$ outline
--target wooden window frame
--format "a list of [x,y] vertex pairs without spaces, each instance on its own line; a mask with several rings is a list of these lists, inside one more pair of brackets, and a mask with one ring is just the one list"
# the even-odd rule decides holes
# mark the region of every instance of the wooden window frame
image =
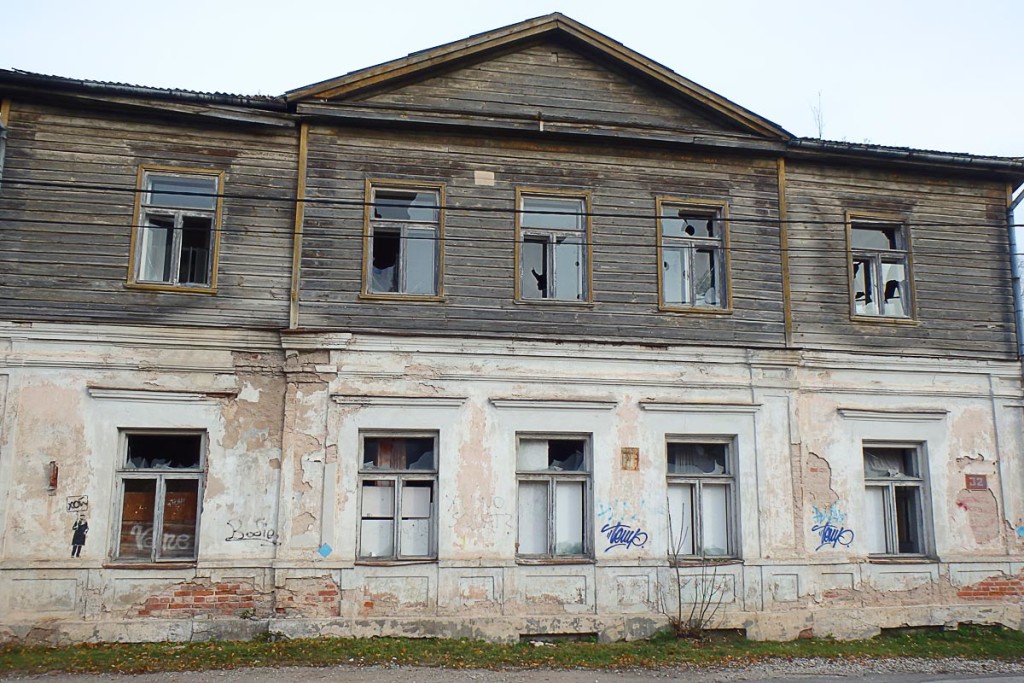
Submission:
[[[208,431],[197,429],[164,430],[124,429],[119,431],[119,464],[115,472],[116,498],[116,510],[112,537],[111,558],[114,563],[129,565],[164,565],[184,564],[194,565],[198,560],[209,440]],[[164,534],[164,509],[167,480],[180,480],[197,481],[197,503],[193,557],[161,557]],[[124,507],[125,482],[129,480],[156,480],[153,525],[149,559],[121,555],[121,538]],[[134,435],[155,436],[200,436],[199,463],[195,468],[182,469],[168,468],[127,468],[129,438]]]
[[[733,290],[731,280],[731,257],[728,203],[723,201],[684,198],[668,196],[656,196],[657,252],[658,309],[665,312],[719,315],[733,314]],[[721,306],[665,303],[664,252],[666,245],[679,244],[694,248],[700,246],[714,248],[719,252],[716,261],[721,269]],[[666,205],[690,211],[695,214],[713,216],[721,227],[719,239],[665,237],[663,233],[663,210]],[[693,285],[689,274],[686,279],[686,286],[691,291]],[[695,297],[689,292],[691,300]]]
[[[517,432],[515,441],[516,475],[516,561],[523,564],[590,562],[594,557],[593,524],[593,434],[584,433]],[[520,470],[518,465],[520,444],[524,440],[578,440],[584,442],[584,471],[559,472],[528,470]],[[547,484],[547,552],[538,554],[520,553],[519,493],[521,482],[543,482]],[[559,554],[556,549],[557,520],[555,515],[556,487],[559,482],[583,482],[584,506],[582,525],[583,548],[581,553]]]
[[[675,553],[673,548],[675,528],[670,533],[668,552],[670,563],[704,562],[715,563],[739,559],[738,496],[735,437],[729,436],[675,435],[667,435],[665,441],[666,469],[667,487],[690,485],[695,487],[695,502],[693,506],[693,515],[698,522],[692,531],[694,554]],[[668,472],[668,449],[673,444],[723,445],[726,451],[726,471],[722,474],[679,474]],[[704,532],[702,498],[702,489],[705,484],[726,485],[726,514],[727,552],[723,555],[707,555],[704,551]],[[671,524],[671,510],[667,510],[666,517]]]
[[[851,320],[860,323],[868,323],[918,325],[916,288],[913,267],[912,237],[910,227],[903,216],[893,214],[847,211],[845,223],[850,315]],[[874,281],[872,287],[873,293],[881,305],[884,301],[884,288],[879,272],[884,262],[898,260],[902,262],[906,276],[909,305],[904,307],[907,313],[904,317],[884,314],[857,313],[855,274],[855,261],[868,258],[872,263]],[[853,232],[856,227],[897,228],[904,247],[898,250],[876,250],[853,247]]]
[[[362,286],[359,299],[422,302],[444,302],[444,268],[445,254],[446,184],[442,182],[424,182],[408,180],[380,179],[369,178],[364,183],[364,214],[362,271]],[[433,225],[436,231],[435,274],[435,294],[417,294],[402,292],[376,292],[372,290],[372,253],[375,222],[373,211],[375,192],[388,190],[401,191],[423,191],[436,193],[438,217],[436,224],[432,224],[410,221],[404,225],[420,226]],[[387,221],[381,220],[380,223],[401,223],[401,221]],[[403,227],[401,239],[405,239]]]
[[[437,431],[368,430],[359,432],[358,501],[358,511],[356,537],[356,562],[360,564],[405,563],[436,561],[438,556],[439,476],[440,435]],[[394,481],[393,546],[395,551],[393,555],[383,556],[363,556],[361,547],[363,518],[363,486],[365,481]],[[367,438],[431,438],[434,443],[434,465],[432,470],[388,469],[364,469],[364,446]],[[429,550],[428,555],[404,555],[401,551],[402,492],[406,483],[413,481],[427,481],[431,483],[433,493],[430,513]]]
[[[138,169],[134,208],[134,222],[132,228],[129,255],[129,267],[126,288],[182,293],[215,294],[217,290],[217,278],[219,267],[220,241],[222,230],[224,171],[204,168],[140,165]],[[172,282],[158,282],[141,280],[142,240],[141,233],[145,226],[145,214],[149,208],[146,201],[149,190],[148,180],[152,176],[188,177],[193,176],[213,177],[216,181],[216,202],[213,211],[170,207],[153,207],[154,212],[174,214],[177,227],[179,217],[190,215],[211,217],[210,258],[209,268],[210,280],[209,286],[197,286],[192,283],[183,285]],[[179,241],[180,228],[175,227],[175,242]],[[178,268],[171,267],[176,280]],[[175,263],[181,255],[178,248]]]
[[[865,491],[870,488],[880,488],[884,490],[883,506],[884,538],[886,549],[884,553],[868,553],[870,559],[911,558],[929,559],[933,550],[930,496],[928,482],[927,455],[926,444],[922,442],[880,441],[863,441],[861,447],[861,452]],[[880,448],[903,449],[912,451],[917,475],[900,478],[890,477],[872,477],[868,476],[866,467],[863,463],[864,451],[871,448]],[[921,552],[913,553],[900,553],[898,547],[897,520],[895,508],[895,492],[897,488],[913,489],[916,493],[915,499],[918,509],[918,533],[920,537]],[[869,504],[865,495],[865,505]]]
[[[515,242],[514,299],[516,303],[548,305],[589,305],[593,303],[593,266],[591,196],[591,192],[562,189],[523,188],[516,188],[515,201]],[[582,279],[583,299],[527,298],[523,296],[521,281],[523,277],[522,246],[528,235],[541,235],[552,237],[556,234],[580,233],[582,237],[584,275]],[[577,199],[582,201],[583,228],[578,231],[555,229],[546,230],[542,228],[523,228],[522,219],[525,212],[523,208],[525,198],[558,199],[556,200]]]

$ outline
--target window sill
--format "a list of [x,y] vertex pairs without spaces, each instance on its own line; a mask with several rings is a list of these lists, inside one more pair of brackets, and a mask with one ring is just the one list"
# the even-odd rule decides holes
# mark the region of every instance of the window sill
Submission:
[[731,315],[735,313],[733,308],[693,307],[676,306],[658,305],[658,312],[691,315]]
[[215,287],[190,287],[156,284],[148,284],[132,282],[127,282],[123,285],[126,289],[173,293],[214,295],[218,292]]
[[358,299],[364,301],[391,301],[406,302],[429,303],[444,303],[446,298],[442,295],[424,295],[404,294],[398,293],[394,294],[374,293],[364,293],[358,294]]
[[595,304],[593,301],[563,300],[557,299],[514,299],[513,303],[517,305],[532,306],[532,305],[566,307],[572,308],[589,309],[594,308]]
[[358,559],[353,563],[357,566],[374,566],[379,567],[412,565],[433,564],[437,563],[437,558],[419,558],[415,559]]
[[911,318],[904,318],[881,316],[850,315],[850,320],[855,323],[863,323],[877,325],[903,325],[916,326],[920,324],[918,320]]
[[591,565],[596,563],[595,559],[587,557],[567,557],[563,558],[557,557],[542,557],[534,558],[516,557],[516,565],[532,566],[543,565]]
[[879,555],[875,556],[868,556],[867,561],[871,564],[897,565],[900,564],[934,564],[939,562],[936,558],[923,555]]
[[689,567],[714,567],[735,565],[739,565],[743,564],[743,560],[739,558],[725,558],[715,559],[688,558],[674,560],[670,559],[668,563],[670,567],[682,568]]
[[193,569],[197,566],[197,562],[194,560],[178,562],[132,562],[119,560],[102,564],[103,569],[162,569],[166,570]]

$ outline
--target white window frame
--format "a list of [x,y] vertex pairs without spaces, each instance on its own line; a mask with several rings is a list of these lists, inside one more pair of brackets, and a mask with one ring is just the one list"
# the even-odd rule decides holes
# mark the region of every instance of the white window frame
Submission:
[[[873,557],[928,557],[932,547],[930,539],[930,512],[926,449],[924,443],[914,442],[863,441],[861,449],[862,463],[866,458],[865,450],[874,448],[911,450],[916,475],[893,476],[887,477],[869,476],[866,463],[864,465],[865,498],[864,506],[870,505],[867,495],[867,489],[874,488],[881,489],[883,497],[883,508],[881,512],[884,528],[885,552],[868,554]],[[900,552],[898,542],[898,523],[896,493],[897,488],[914,490],[917,509],[917,530],[920,548],[920,552]]]
[[[729,286],[728,225],[728,207],[725,203],[687,201],[664,197],[658,197],[657,208],[659,268],[658,272],[659,290],[659,305],[662,310],[693,310],[719,312],[731,310],[731,290]],[[703,237],[698,235],[672,236],[665,234],[666,210],[675,210],[678,218],[712,221],[716,228],[717,237]],[[716,301],[712,303],[701,301],[694,275],[694,254],[698,251],[712,251],[712,266]],[[668,290],[667,255],[668,251],[679,251],[682,255],[682,302],[667,302],[666,295]]]
[[[366,188],[366,202],[364,244],[363,295],[371,297],[430,299],[437,299],[443,297],[443,266],[444,184],[409,184],[396,181],[368,181]],[[386,218],[376,218],[375,213],[378,193],[432,193],[435,199],[433,220]],[[434,234],[430,239],[434,240],[433,282],[431,292],[409,292],[408,278],[410,251],[407,247],[412,239],[425,239],[411,235],[417,231],[429,231]],[[379,290],[374,287],[374,275],[373,271],[375,235],[380,231],[397,232],[399,244],[396,266],[398,278],[397,291]]]
[[[137,287],[184,291],[213,292],[216,288],[224,172],[206,169],[188,169],[173,167],[140,166],[136,196],[135,223],[132,233],[129,285]],[[151,203],[153,181],[159,178],[207,179],[213,182],[213,208],[202,208],[185,206],[157,205]],[[204,282],[181,281],[181,261],[185,247],[183,243],[184,222],[187,218],[208,221],[210,226]],[[172,221],[171,261],[168,278],[147,278],[143,272],[151,233],[147,228],[150,217],[160,217]]]
[[[856,318],[877,318],[899,320],[912,320],[914,316],[914,292],[910,248],[910,231],[903,221],[893,218],[848,214],[848,229],[851,315]],[[870,230],[874,231],[895,230],[897,248],[883,249],[854,246],[854,235],[859,230]],[[887,265],[901,266],[906,280],[897,284],[903,312],[895,311],[895,305],[887,304],[886,294],[890,284],[885,279],[885,269]],[[865,286],[865,301],[862,305],[857,298],[857,274],[861,267],[871,276],[870,287]],[[873,311],[867,309],[867,299],[870,295],[877,309]]]
[[[584,433],[518,432],[516,436],[516,475],[517,519],[516,556],[518,560],[530,561],[591,560],[594,554],[593,529],[592,481],[593,465],[592,447],[593,441],[592,434]],[[523,440],[570,441],[584,441],[584,471],[564,471],[520,470],[518,465],[520,445]],[[545,553],[520,553],[521,527],[519,517],[520,489],[522,482],[542,482],[547,484],[546,502],[547,506],[547,548]],[[582,549],[580,553],[557,553],[557,496],[556,489],[558,483],[583,482]]]
[[[667,435],[665,443],[667,486],[670,491],[672,487],[692,486],[694,492],[692,510],[694,521],[692,532],[694,553],[690,554],[679,553],[677,543],[681,543],[682,531],[671,517],[671,508],[665,513],[670,525],[668,553],[670,561],[713,561],[739,559],[738,508],[738,497],[735,448],[735,437],[687,435]],[[686,444],[723,446],[725,450],[725,471],[721,474],[680,474],[668,472],[668,461],[669,447],[673,444]],[[726,486],[726,525],[727,545],[725,554],[709,555],[705,553],[703,509],[703,489],[705,485]]]
[[[356,533],[356,558],[359,563],[418,561],[437,560],[438,502],[439,498],[438,481],[439,433],[435,431],[397,431],[367,430],[359,432],[359,459],[358,486],[359,507],[358,526]],[[392,541],[394,553],[390,555],[363,555],[362,546],[363,523],[366,518],[364,510],[364,483],[371,481],[390,481],[393,485]],[[432,439],[434,443],[432,470],[396,469],[392,468],[364,469],[364,452],[366,439],[403,439],[407,438]],[[432,492],[429,525],[429,544],[428,553],[424,555],[403,554],[401,543],[401,523],[403,519],[403,489],[408,482],[430,482]]]
[[[517,228],[515,299],[521,302],[589,303],[591,295],[590,202],[588,193],[517,190],[516,230]],[[575,298],[558,297],[553,294],[559,291],[560,276],[558,270],[555,248],[559,241],[570,238],[578,239],[580,246]],[[542,219],[547,215],[551,217],[561,217],[561,213],[538,209],[531,211],[527,209],[528,201],[539,200],[576,203],[579,211],[573,212],[566,210],[564,214],[578,217],[577,227],[570,228],[534,226],[528,227],[523,224],[527,215]],[[545,294],[540,296],[528,296],[522,282],[528,281],[527,274],[534,278],[538,276],[526,271],[525,249],[526,243],[543,243],[545,251]]]
[[[117,492],[112,554],[113,559],[120,563],[194,563],[198,558],[201,522],[209,438],[206,430],[164,430],[124,429],[119,431],[119,463],[115,475]],[[163,556],[164,546],[167,542],[164,525],[164,507],[166,496],[166,482],[179,480],[197,481],[197,505],[194,535],[193,554],[189,557],[178,555],[170,557]],[[193,468],[128,468],[129,438],[136,435],[145,436],[200,436],[199,464]],[[150,541],[150,556],[146,558],[122,554],[122,526],[125,498],[125,482],[131,480],[156,480],[152,531]]]

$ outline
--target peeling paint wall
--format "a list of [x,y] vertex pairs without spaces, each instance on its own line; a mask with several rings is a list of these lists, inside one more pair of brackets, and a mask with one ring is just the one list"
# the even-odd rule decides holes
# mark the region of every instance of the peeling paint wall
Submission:
[[[203,337],[204,341],[155,342],[151,331],[121,332],[115,345],[91,328],[46,326],[11,331],[0,438],[3,531],[0,568],[0,639],[78,640],[243,637],[262,627],[287,635],[467,635],[514,641],[521,633],[586,632],[610,639],[644,636],[709,593],[721,604],[713,626],[745,629],[755,638],[794,638],[805,632],[851,638],[894,625],[941,624],[966,620],[1021,624],[1024,560],[1018,461],[1020,388],[1018,364],[915,361],[914,372],[838,354],[499,342],[309,334]],[[207,436],[198,560],[149,564],[115,560],[122,433],[131,430],[199,430]],[[363,434],[435,434],[436,479],[431,514],[435,553],[420,561],[359,558],[361,440]],[[580,435],[590,444],[585,505],[587,556],[566,561],[518,557],[521,530],[516,465],[517,437]],[[733,490],[728,515],[734,556],[722,562],[669,564],[672,528],[667,510],[667,441],[727,441]],[[864,443],[917,445],[923,462],[926,553],[888,559],[869,554],[863,539],[872,512],[865,492]],[[89,521],[80,554],[71,556],[78,517]],[[50,461],[58,463],[56,490],[50,491]]]

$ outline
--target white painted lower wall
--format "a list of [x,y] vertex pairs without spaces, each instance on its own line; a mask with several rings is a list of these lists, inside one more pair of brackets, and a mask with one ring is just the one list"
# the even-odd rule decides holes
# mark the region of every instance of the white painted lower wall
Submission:
[[[299,333],[279,334],[95,326],[0,324],[0,640],[84,641],[245,637],[266,629],[289,635],[449,635],[509,640],[542,633],[595,633],[604,639],[643,637],[702,603],[714,603],[707,627],[744,629],[751,637],[784,639],[806,634],[856,637],[899,626],[991,621],[1021,628],[1024,593],[1024,520],[1020,364],[776,350],[677,348]],[[137,474],[125,471],[125,434],[183,431],[205,435],[195,559],[144,562],[119,558],[118,544],[126,542],[121,480]],[[360,474],[362,440],[408,435],[436,438],[433,501],[426,523],[431,547],[428,556],[409,561],[359,555],[363,519]],[[538,541],[521,537],[516,443],[523,439],[579,438],[587,443],[584,501],[554,523],[585,529],[584,552],[574,557],[524,557],[516,551]],[[729,558],[669,564],[678,531],[668,518],[668,442],[727,443],[726,479],[700,481],[702,486],[728,483]],[[885,515],[865,492],[864,444],[916,449],[922,553],[870,554],[866,539]],[[78,555],[72,556],[73,524],[84,516],[89,530]],[[395,475],[363,468],[363,479]],[[706,516],[717,520],[722,508],[708,505]]]

